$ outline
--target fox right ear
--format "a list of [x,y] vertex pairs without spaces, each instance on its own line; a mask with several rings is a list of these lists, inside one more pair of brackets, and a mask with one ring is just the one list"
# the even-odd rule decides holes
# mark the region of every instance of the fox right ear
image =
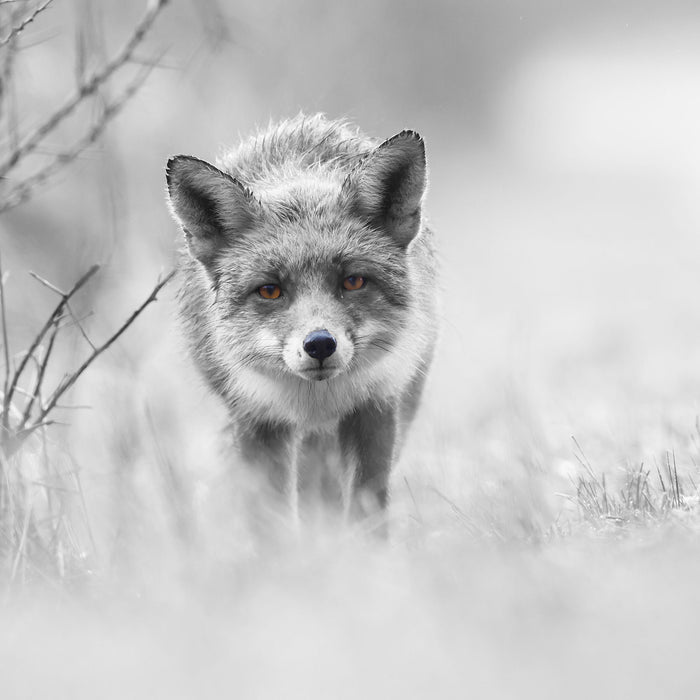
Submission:
[[169,200],[172,213],[184,231],[190,253],[207,267],[211,265],[220,249],[236,235],[250,227],[254,219],[254,199],[251,193],[241,182],[208,163],[190,156],[176,156],[168,160],[166,172]]
[[426,158],[423,140],[415,131],[404,131],[385,141],[367,155],[349,175],[343,185],[343,191],[349,199],[353,210],[372,225],[385,231],[401,246],[407,247],[420,230],[422,201],[426,186]]

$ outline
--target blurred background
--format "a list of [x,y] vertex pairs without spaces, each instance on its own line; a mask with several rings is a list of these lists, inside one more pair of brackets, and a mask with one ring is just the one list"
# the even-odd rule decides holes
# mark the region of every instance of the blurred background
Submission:
[[[570,512],[566,497],[582,459],[607,472],[663,463],[670,452],[689,470],[697,465],[700,338],[700,7],[691,0],[564,1],[558,0],[362,0],[328,3],[317,0],[240,2],[172,0],[161,12],[135,58],[154,66],[143,86],[95,143],[25,203],[1,214],[0,233],[11,339],[17,349],[24,346],[56,297],[25,274],[31,269],[65,289],[94,261],[105,265],[80,303],[91,335],[103,338],[147,296],[159,275],[173,267],[181,237],[164,204],[164,168],[167,157],[184,152],[210,161],[256,127],[300,111],[349,118],[371,135],[386,138],[406,127],[420,132],[427,144],[430,174],[426,209],[437,233],[442,264],[443,331],[422,416],[394,480],[394,504],[400,536],[409,540],[417,524],[442,537],[456,509],[474,530],[498,539],[540,537]],[[145,538],[161,519],[167,531],[183,514],[171,505],[219,462],[217,440],[224,418],[183,355],[171,285],[74,390],[73,400],[92,409],[70,414],[55,436],[80,469],[94,535],[111,557],[135,511],[147,508],[150,522],[136,534]],[[3,84],[20,134],[42,121],[76,86],[76,75],[89,75],[124,43],[146,8],[137,0],[56,0],[22,35],[11,82]],[[473,595],[511,611],[518,596],[505,582],[513,571],[487,555],[484,566],[506,587],[501,601],[485,573],[468,582]],[[544,602],[537,592],[550,579],[528,560],[524,583],[541,623],[573,589],[564,586]],[[40,156],[57,152],[91,117],[89,106],[44,144]],[[632,586],[638,571],[608,589],[600,617],[610,623],[618,591]],[[68,358],[80,358],[87,348],[78,337],[64,350]],[[514,658],[527,646],[526,623],[511,646]],[[536,664],[529,681],[540,684],[548,669]],[[584,639],[602,640],[579,617]],[[668,582],[652,579],[649,600]],[[119,79],[105,88],[104,101],[120,86]],[[445,550],[428,549],[433,566]],[[683,655],[674,658],[683,686]],[[622,659],[632,670],[637,656]]]

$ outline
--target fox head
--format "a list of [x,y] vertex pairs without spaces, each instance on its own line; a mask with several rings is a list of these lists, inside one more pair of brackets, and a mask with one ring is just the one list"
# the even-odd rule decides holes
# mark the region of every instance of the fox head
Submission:
[[251,368],[273,377],[288,373],[307,380],[325,380],[368,367],[390,352],[409,314],[415,294],[406,258],[421,227],[422,201],[426,185],[426,161],[423,141],[415,132],[403,131],[365,154],[348,173],[317,164],[246,182],[204,161],[188,156],[171,157],[167,166],[168,195],[172,213],[184,231],[188,252],[208,281],[211,292],[211,330],[217,358],[230,369]]

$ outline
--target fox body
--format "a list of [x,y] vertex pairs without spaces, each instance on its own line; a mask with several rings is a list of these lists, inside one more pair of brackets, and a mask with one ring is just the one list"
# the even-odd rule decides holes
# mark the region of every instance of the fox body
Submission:
[[422,205],[426,184],[425,144],[415,132],[405,131],[382,143],[343,122],[301,115],[263,130],[218,160],[216,166],[189,156],[176,156],[168,161],[167,176],[170,206],[185,235],[187,245],[181,257],[181,314],[192,355],[213,390],[221,396],[229,411],[237,449],[246,462],[263,472],[278,493],[294,494],[312,479],[335,483],[344,503],[365,513],[386,506],[390,470],[406,428],[415,411],[432,356],[436,333],[436,286],[432,232],[423,220]]

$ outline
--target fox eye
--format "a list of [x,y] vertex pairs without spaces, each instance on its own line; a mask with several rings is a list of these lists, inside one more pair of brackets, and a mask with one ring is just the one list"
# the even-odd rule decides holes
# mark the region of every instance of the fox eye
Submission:
[[343,281],[343,288],[349,291],[354,291],[359,289],[365,285],[366,281],[364,277],[360,276],[347,276]]
[[258,288],[258,292],[262,298],[267,299],[276,299],[280,297],[282,293],[280,286],[275,284],[267,284]]

